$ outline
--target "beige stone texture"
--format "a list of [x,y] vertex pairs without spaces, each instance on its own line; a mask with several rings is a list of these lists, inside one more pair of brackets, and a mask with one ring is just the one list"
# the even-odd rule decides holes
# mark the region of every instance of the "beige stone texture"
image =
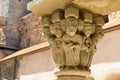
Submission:
[[52,13],[53,11],[59,8],[60,9],[61,9],[65,8],[66,5],[72,3],[76,4],[77,5],[81,8],[84,8],[89,10],[95,13],[101,14],[104,15],[114,12],[118,10],[120,10],[119,4],[120,6],[120,0],[34,0],[32,1],[29,3],[28,2],[27,9],[29,10],[36,14],[36,15],[41,16],[43,15]]
[[21,43],[20,47],[23,48],[29,47],[43,42],[45,41],[42,39],[42,27],[40,21],[40,19],[32,13],[31,13],[27,15],[21,18],[20,18],[19,22],[19,26],[18,29],[20,33]]

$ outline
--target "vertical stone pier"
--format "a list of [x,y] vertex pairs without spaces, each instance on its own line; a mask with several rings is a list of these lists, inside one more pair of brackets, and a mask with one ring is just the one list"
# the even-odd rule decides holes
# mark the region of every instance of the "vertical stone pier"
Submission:
[[42,16],[42,20],[41,20],[43,27],[43,31],[44,35],[43,36],[47,42],[48,41],[50,44],[51,50],[56,66],[57,67],[61,70],[60,71],[55,73],[56,76],[58,76],[58,80],[94,80],[90,75],[90,68],[93,56],[96,51],[96,46],[99,40],[101,40],[103,37],[104,36],[102,27],[104,23],[104,20],[102,16],[98,14],[93,13],[87,10],[78,8],[73,4],[69,4],[71,5],[67,5],[64,9],[58,9],[53,12],[54,13],[44,15]]

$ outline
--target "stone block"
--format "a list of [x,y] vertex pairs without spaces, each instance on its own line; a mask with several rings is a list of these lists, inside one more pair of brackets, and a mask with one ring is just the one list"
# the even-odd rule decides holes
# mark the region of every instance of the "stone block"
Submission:
[[50,25],[52,21],[51,20],[51,16],[50,15],[46,15],[42,17],[41,21],[43,26],[50,26]]
[[78,8],[82,8],[90,10],[91,12],[99,14],[104,15],[114,12],[118,10],[120,10],[119,4],[120,6],[120,0],[115,0],[117,1],[111,0],[35,0],[31,1],[29,4],[28,2],[27,9],[29,10],[36,14],[37,16],[41,16],[47,14],[51,14],[54,10],[59,9],[64,9],[66,5],[70,4],[72,3],[77,5],[78,6],[80,7]]
[[58,10],[54,12],[52,16],[52,20],[53,24],[54,22],[58,22],[61,21],[61,20],[64,16],[64,14],[62,10]]
[[92,19],[93,17],[91,13],[87,12],[86,11],[83,15],[84,19],[84,22],[87,22],[92,23],[93,20]]
[[73,6],[70,7],[65,9],[65,18],[67,18],[71,16],[77,18],[79,18],[79,9],[75,7],[71,7]]

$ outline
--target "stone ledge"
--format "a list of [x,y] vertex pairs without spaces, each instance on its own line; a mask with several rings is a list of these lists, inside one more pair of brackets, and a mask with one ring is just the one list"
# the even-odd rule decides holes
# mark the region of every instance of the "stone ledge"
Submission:
[[59,8],[59,9],[63,9],[67,4],[73,3],[77,5],[81,8],[84,8],[89,10],[95,13],[101,14],[104,15],[111,13],[115,11],[120,10],[119,4],[120,6],[120,0],[115,0],[117,1],[111,0],[35,0],[31,1],[29,4],[28,2],[27,9],[29,10],[36,14],[37,16],[41,17],[43,15],[52,13],[53,11]]
[[79,76],[90,76],[90,72],[81,70],[68,70],[70,71],[67,70],[65,71],[56,72],[55,75],[60,76],[68,75],[69,76],[74,76],[72,75]]

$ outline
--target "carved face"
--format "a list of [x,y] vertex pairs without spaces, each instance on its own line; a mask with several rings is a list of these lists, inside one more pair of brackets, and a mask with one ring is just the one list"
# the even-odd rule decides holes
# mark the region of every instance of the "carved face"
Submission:
[[88,37],[95,32],[95,26],[90,24],[85,24],[83,30],[84,34]]
[[103,38],[104,34],[102,27],[98,26],[96,28],[96,37],[99,41],[100,40]]
[[51,34],[55,35],[56,33],[56,31],[54,25],[50,25],[50,30]]
[[55,35],[58,37],[61,37],[63,35],[62,26],[61,28],[61,23],[54,23],[54,26],[56,31]]
[[76,33],[78,25],[78,20],[77,19],[73,17],[69,17],[68,19],[67,17],[67,28],[66,33],[71,36],[74,36]]

